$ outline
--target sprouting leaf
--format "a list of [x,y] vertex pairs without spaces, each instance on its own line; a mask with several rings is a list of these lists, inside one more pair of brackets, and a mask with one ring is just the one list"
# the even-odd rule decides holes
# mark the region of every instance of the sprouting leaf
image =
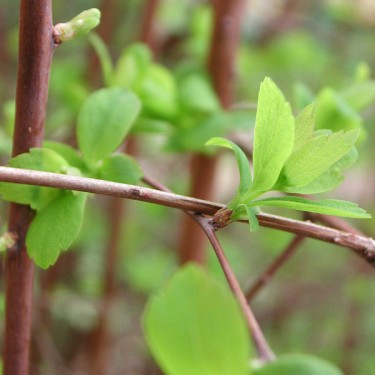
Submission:
[[253,373],[255,375],[343,375],[343,372],[334,365],[320,358],[304,354],[287,354],[278,357],[276,361],[267,363],[259,368],[254,368]]
[[230,141],[223,138],[218,137],[214,137],[207,141],[205,145],[208,146],[218,146],[227,148],[232,149],[234,153],[236,158],[239,170],[240,176],[240,182],[238,190],[238,194],[244,194],[249,189],[252,182],[252,177],[248,159],[242,150],[234,143]]
[[245,208],[249,222],[249,226],[250,232],[254,232],[258,230],[259,228],[259,224],[258,220],[256,216],[257,211],[257,207],[252,207],[248,205],[244,204],[243,205],[239,205]]
[[279,190],[290,193],[307,194],[315,194],[322,193],[328,191],[333,190],[339,186],[343,182],[344,178],[343,172],[348,169],[353,165],[356,160],[358,156],[358,152],[356,148],[352,146],[352,149],[338,161],[335,163],[327,170],[315,180],[308,184],[304,186],[300,187],[279,186]]
[[165,373],[169,375],[189,375],[193,374],[206,375],[249,375],[248,363],[250,351],[250,341],[243,318],[236,301],[230,291],[209,276],[201,269],[194,265],[188,265],[175,274],[162,293],[152,298],[149,302],[144,316],[143,323],[147,343],[153,355]]
[[124,89],[116,88],[108,88],[99,90],[90,95],[85,101],[78,115],[77,134],[79,147],[85,160],[89,163],[94,164],[100,160],[108,156],[120,145],[132,126],[140,110],[140,100],[132,93]]
[[314,104],[311,104],[306,107],[297,115],[295,125],[295,135],[293,152],[295,152],[302,147],[309,141],[313,134],[315,123],[314,108]]
[[87,195],[86,193],[74,193],[69,191],[65,191],[58,197],[37,213],[30,226],[26,239],[26,246],[29,255],[39,267],[46,269],[55,263],[61,251],[67,250],[77,236],[81,227],[85,202]]
[[129,156],[122,154],[117,154],[109,157],[103,160],[103,163],[99,171],[99,178],[105,180],[128,184],[134,184],[138,183],[141,178],[143,174],[139,166],[134,159]]
[[[29,205],[34,209],[39,210],[49,202],[54,199],[60,194],[60,190],[56,189],[29,185],[19,184],[0,182],[0,192],[2,199],[16,203]],[[67,161],[61,156],[53,150],[42,148],[33,148],[27,153],[21,154],[11,159],[8,164],[12,167],[33,170],[58,173],[62,173],[68,165]]]
[[290,196],[286,197],[279,197],[260,199],[247,203],[252,206],[269,206],[282,207],[297,210],[317,213],[321,214],[355,218],[371,218],[371,215],[354,203],[341,200],[327,199],[316,201],[300,197],[293,197]]
[[351,150],[357,139],[359,134],[359,129],[346,132],[338,132],[331,134],[322,134],[314,137],[306,144],[291,155],[287,160],[282,171],[280,179],[281,185],[277,188],[282,190],[282,186],[291,187],[295,186],[300,187],[307,185],[314,181]]
[[286,160],[292,151],[294,143],[294,127],[295,121],[290,106],[286,101],[282,93],[270,78],[266,78],[261,84],[258,101],[254,139],[253,157],[254,171],[254,179],[252,188],[252,192],[257,193],[261,193],[270,190],[274,185]]

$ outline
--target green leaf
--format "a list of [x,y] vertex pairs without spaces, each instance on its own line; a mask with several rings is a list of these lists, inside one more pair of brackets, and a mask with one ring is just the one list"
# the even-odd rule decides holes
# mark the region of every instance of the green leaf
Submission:
[[296,117],[295,130],[294,146],[293,151],[294,152],[306,145],[311,138],[313,134],[315,123],[314,108],[314,104],[310,104],[301,111]]
[[301,354],[286,354],[278,357],[276,361],[268,363],[259,368],[255,368],[253,374],[256,375],[343,375],[340,369],[328,362],[320,358],[309,355]]
[[110,55],[108,50],[105,44],[101,38],[95,33],[90,33],[88,38],[98,57],[101,65],[104,81],[107,86],[111,86],[114,80],[113,78],[114,74],[114,70]]
[[238,194],[243,194],[248,191],[251,185],[252,181],[252,177],[248,159],[244,152],[234,143],[230,141],[223,138],[218,137],[214,137],[207,141],[205,145],[208,146],[216,146],[228,148],[234,151],[238,166],[240,175],[240,182],[238,190]]
[[152,298],[148,304],[143,321],[146,339],[152,353],[165,373],[169,375],[189,375],[193,374],[206,375],[249,375],[248,363],[250,352],[250,341],[244,321],[236,301],[230,291],[206,274],[198,266],[188,265],[176,273],[162,293]]
[[[60,194],[61,190],[57,189],[29,185],[0,182],[0,192],[2,199],[16,203],[29,205],[37,211],[54,199]],[[14,168],[18,168],[48,172],[61,173],[69,166],[66,160],[57,153],[52,150],[43,148],[34,148],[30,150],[30,152],[19,155],[13,158],[9,161],[9,165]]]
[[122,154],[117,154],[109,157],[103,160],[103,163],[99,171],[99,178],[105,180],[117,182],[127,184],[135,184],[139,182],[143,175],[141,169],[134,159],[129,156]]
[[282,93],[270,78],[266,78],[261,84],[258,101],[254,139],[253,159],[254,171],[254,180],[252,188],[252,193],[259,193],[271,190],[278,178],[282,168],[286,160],[292,151],[294,143],[294,125],[295,121],[291,111],[290,105],[286,101]]
[[338,161],[335,163],[326,171],[315,180],[305,186],[299,187],[280,186],[279,190],[290,193],[307,194],[316,194],[326,192],[334,189],[338,187],[343,182],[344,178],[343,172],[348,169],[353,165],[356,160],[358,156],[358,152],[356,148],[352,146],[352,149]]
[[364,81],[366,82],[361,82],[353,84],[341,92],[341,94],[346,101],[353,109],[357,111],[361,111],[365,109],[370,105],[374,103],[375,97],[375,81]]
[[39,267],[45,269],[55,263],[61,251],[67,250],[77,236],[81,227],[85,202],[87,195],[86,193],[74,193],[66,190],[62,195],[51,202],[37,213],[31,224],[26,237],[26,246],[29,255]]
[[256,216],[257,211],[257,207],[252,207],[248,205],[244,204],[239,205],[242,206],[245,208],[249,222],[249,226],[250,232],[254,232],[258,230],[259,228],[259,224],[258,220]]
[[120,145],[132,126],[140,110],[140,101],[134,94],[124,89],[116,88],[108,88],[99,90],[90,95],[85,101],[79,113],[78,117],[77,134],[79,147],[85,160],[89,163],[93,164],[110,155]]
[[267,198],[254,201],[247,203],[252,206],[269,206],[282,207],[291,209],[317,213],[321,214],[355,218],[371,218],[371,215],[354,203],[346,201],[329,199],[315,201],[299,197],[276,197],[272,198]]
[[80,156],[79,156],[77,151],[75,149],[68,145],[60,142],[50,141],[45,141],[43,144],[44,147],[50,149],[54,151],[60,155],[67,161],[70,166],[80,169],[84,169],[84,163]]
[[338,132],[331,134],[324,134],[314,137],[306,144],[291,155],[285,163],[280,179],[282,186],[292,187],[291,186],[301,187],[309,184],[320,176],[352,149],[359,135],[359,129],[346,132]]
[[183,108],[189,112],[213,113],[221,109],[219,101],[212,87],[209,83],[207,79],[203,76],[196,73],[189,74],[180,80],[179,85],[179,96],[180,102]]

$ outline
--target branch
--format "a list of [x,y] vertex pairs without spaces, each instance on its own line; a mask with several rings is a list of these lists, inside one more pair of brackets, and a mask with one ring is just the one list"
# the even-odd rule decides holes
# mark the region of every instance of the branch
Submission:
[[[207,215],[213,215],[225,205],[151,189],[138,186],[123,184],[83,177],[72,176],[46,172],[5,167],[0,167],[0,181],[17,183],[71,190],[82,191],[97,194],[115,196],[135,200],[158,204],[166,206]],[[345,232],[335,229],[319,225],[306,221],[301,221],[264,213],[257,214],[261,226],[289,232],[331,243],[349,248],[369,262],[375,268],[375,242],[372,238]]]

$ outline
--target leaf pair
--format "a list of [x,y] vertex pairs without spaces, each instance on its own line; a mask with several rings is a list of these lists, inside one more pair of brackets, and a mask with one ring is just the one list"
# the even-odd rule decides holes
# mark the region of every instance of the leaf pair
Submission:
[[295,119],[292,114],[291,109],[281,92],[271,79],[266,78],[262,83],[260,88],[254,133],[253,164],[254,171],[252,176],[247,158],[243,151],[230,141],[220,138],[212,138],[205,144],[231,148],[235,154],[240,173],[240,184],[236,194],[228,205],[228,209],[233,212],[229,221],[234,221],[246,215],[249,219],[252,231],[258,228],[256,216],[258,206],[269,205],[325,214],[359,218],[367,218],[371,216],[351,202],[330,200],[314,201],[303,198],[284,197],[255,200],[259,195],[274,190],[291,193],[316,194],[336,188],[343,180],[342,171],[348,168],[354,161],[357,155],[354,145],[360,131],[354,130],[346,132],[314,131],[315,120],[312,105],[307,106]]

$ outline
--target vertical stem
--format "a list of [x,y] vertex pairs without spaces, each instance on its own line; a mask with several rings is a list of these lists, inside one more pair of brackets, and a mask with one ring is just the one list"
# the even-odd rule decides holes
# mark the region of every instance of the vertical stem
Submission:
[[[49,75],[53,49],[51,0],[32,1],[26,0],[21,0],[20,5],[19,50],[16,101],[16,110],[15,127],[13,143],[13,156],[26,152],[32,147],[41,146],[43,139]],[[15,204],[11,204],[9,216],[9,230],[17,235],[17,243],[7,251],[5,266],[6,278],[6,298],[4,348],[4,375],[14,375],[29,374],[29,352],[32,317],[32,295],[34,267],[26,252],[25,239],[29,224],[33,216],[33,211],[27,206]]]
[[[210,52],[207,64],[208,69],[211,75],[213,84],[223,108],[228,108],[232,103],[234,99],[234,86],[235,56],[239,42],[241,19],[244,4],[244,0],[212,0],[214,15],[214,26]],[[191,167],[191,189],[190,196],[202,199],[210,200],[214,189],[214,181],[217,159],[200,154],[192,156]],[[184,263],[192,260],[202,263],[205,258],[204,250],[206,245],[206,238],[195,223],[188,217],[184,217],[183,220],[179,246],[180,262]]]
[[144,10],[142,25],[140,33],[140,41],[148,45],[151,50],[155,53],[157,41],[155,36],[155,32],[154,28],[156,15],[160,1],[161,0],[147,0]]

